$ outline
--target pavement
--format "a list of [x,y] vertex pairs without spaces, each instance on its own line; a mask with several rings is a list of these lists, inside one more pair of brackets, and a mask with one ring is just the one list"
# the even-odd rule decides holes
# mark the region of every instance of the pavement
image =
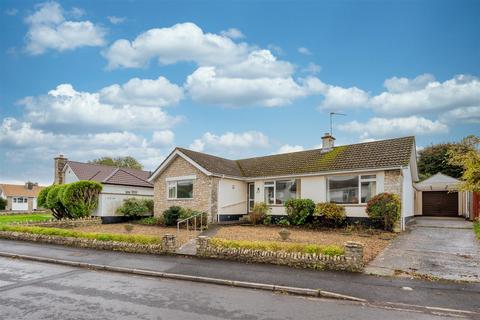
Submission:
[[386,276],[390,276],[400,273],[410,273],[443,279],[462,281],[471,281],[480,282],[480,243],[476,238],[473,229],[472,222],[459,218],[425,217],[416,217],[407,232],[401,234],[390,243],[388,247],[369,264],[366,269],[367,273]]
[[338,300],[300,297],[257,290],[139,276],[135,276],[102,271],[102,272],[23,260],[0,258],[0,319],[80,319],[84,320],[97,319],[155,319],[184,320],[257,319],[261,320],[284,319],[329,319],[333,320],[348,319],[358,320],[362,319],[379,320],[390,319],[407,320],[411,319],[426,320],[440,320],[458,318],[472,318],[476,315],[465,313],[455,314],[445,310],[422,310],[369,304]]
[[132,268],[192,276],[196,276],[294,287],[321,290],[352,296],[367,300],[369,303],[385,305],[412,305],[423,307],[445,308],[470,311],[480,313],[480,283],[431,282],[405,278],[394,278],[373,276],[359,273],[331,272],[288,268],[290,267],[256,264],[246,264],[237,262],[176,256],[158,256],[94,250],[8,240],[0,240],[0,251],[4,253],[18,254],[34,256],[126,268]]

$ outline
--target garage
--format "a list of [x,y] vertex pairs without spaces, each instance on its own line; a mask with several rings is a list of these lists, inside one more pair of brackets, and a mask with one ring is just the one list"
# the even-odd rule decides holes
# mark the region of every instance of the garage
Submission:
[[422,212],[424,216],[433,216],[454,217],[458,216],[458,192],[438,191],[425,191],[422,195]]

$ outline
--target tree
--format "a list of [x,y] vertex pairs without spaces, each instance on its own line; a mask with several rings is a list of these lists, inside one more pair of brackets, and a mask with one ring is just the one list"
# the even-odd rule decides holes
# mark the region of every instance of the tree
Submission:
[[472,147],[463,141],[459,143],[442,143],[429,146],[419,152],[418,166],[420,177],[423,180],[439,172],[455,178],[460,178],[462,175],[464,170],[463,166],[450,162],[450,157],[448,153],[450,149],[454,148],[460,152],[468,152]]
[[[462,179],[463,180],[460,186],[460,189],[466,191],[480,192],[480,153],[479,149],[480,145],[480,137],[472,135],[463,139],[460,147],[455,145],[448,150],[449,163],[453,165],[461,166],[463,170]],[[467,147],[467,150],[464,148]]]
[[[48,189],[45,200],[45,207],[51,210],[53,215],[56,219],[73,218],[73,217],[63,203],[61,199],[65,188],[68,185],[54,185]],[[43,200],[40,202],[43,203]]]
[[100,183],[93,181],[81,181],[67,184],[59,195],[62,203],[73,218],[77,218],[89,216],[97,206],[100,192],[102,191],[102,186]]
[[7,205],[7,200],[3,198],[0,198],[0,210],[5,210]]
[[129,156],[124,156],[126,157],[114,157],[116,158],[108,157],[103,157],[95,159],[91,161],[88,162],[90,163],[99,164],[111,166],[115,166],[125,168],[137,169],[141,170],[143,169],[143,165],[137,160],[133,157]]

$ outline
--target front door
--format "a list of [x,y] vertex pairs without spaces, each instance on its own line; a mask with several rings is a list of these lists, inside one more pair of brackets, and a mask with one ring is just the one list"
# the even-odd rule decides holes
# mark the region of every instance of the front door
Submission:
[[255,198],[254,200],[255,194],[255,184],[253,183],[248,183],[248,196],[247,200],[248,204],[248,212],[252,212],[255,202]]

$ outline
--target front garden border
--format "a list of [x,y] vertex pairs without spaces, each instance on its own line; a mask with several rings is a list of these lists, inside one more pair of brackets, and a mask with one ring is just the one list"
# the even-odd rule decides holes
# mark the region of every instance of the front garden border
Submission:
[[350,242],[345,243],[345,251],[344,255],[333,256],[279,251],[268,251],[238,248],[227,248],[217,247],[210,244],[210,237],[200,236],[197,239],[197,256],[201,257],[231,260],[244,262],[267,263],[302,268],[307,268],[321,270],[334,270],[356,272],[362,272],[364,267],[363,258],[363,244],[355,242]]

